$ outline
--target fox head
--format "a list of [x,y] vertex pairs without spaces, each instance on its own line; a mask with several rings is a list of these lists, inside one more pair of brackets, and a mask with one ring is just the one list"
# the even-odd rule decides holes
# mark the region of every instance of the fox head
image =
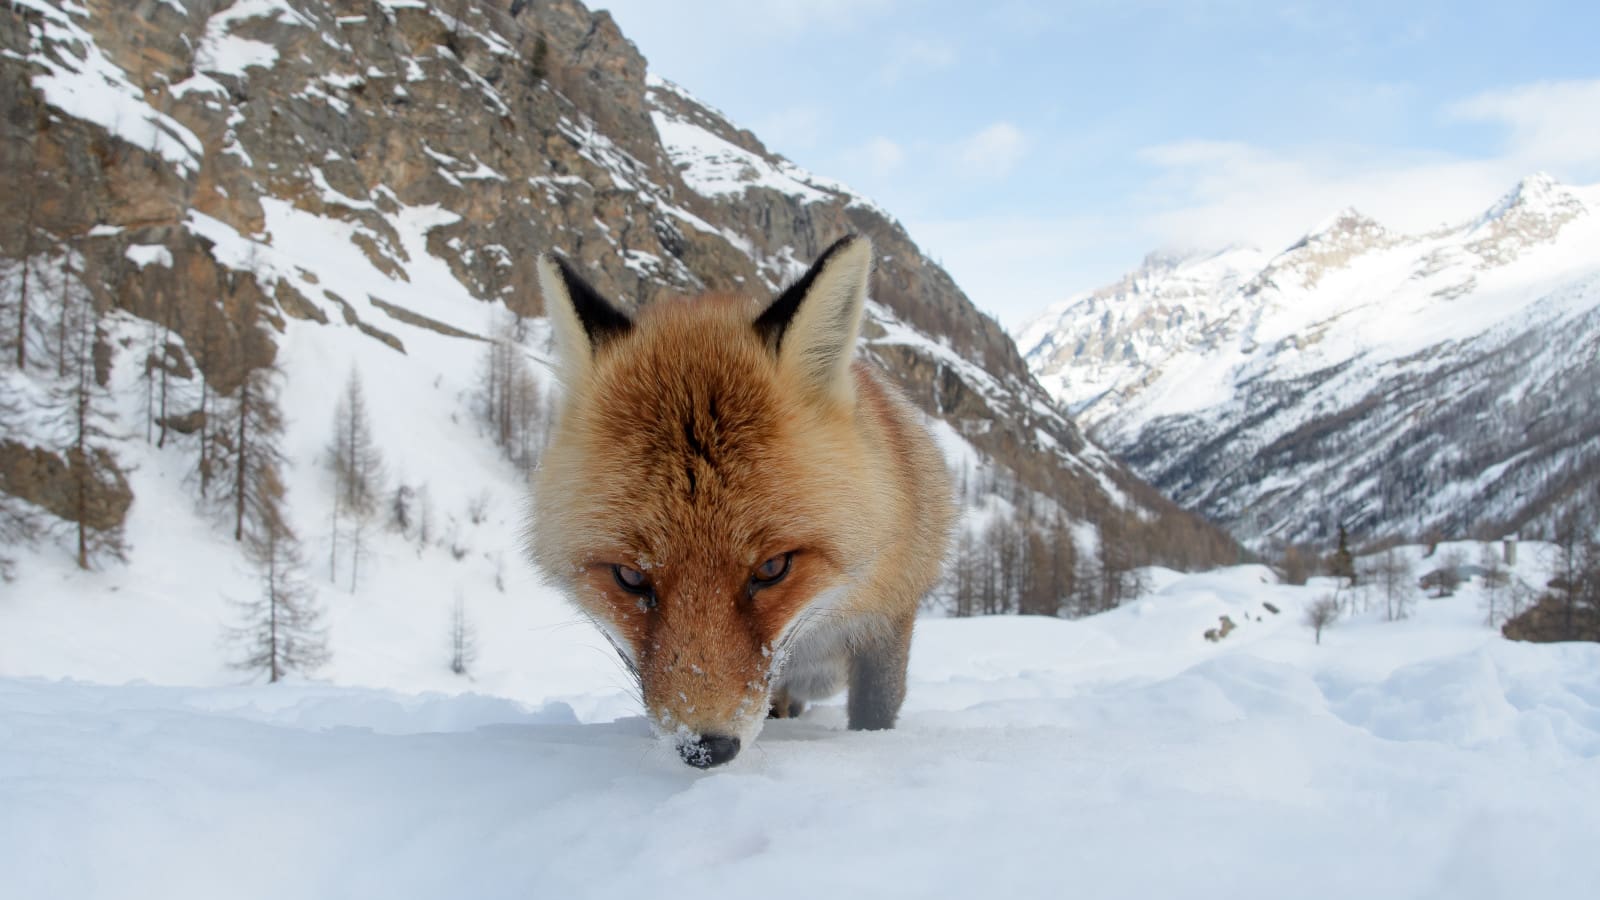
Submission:
[[788,642],[834,604],[882,538],[870,517],[875,489],[864,468],[851,363],[871,271],[872,251],[867,239],[849,236],[831,246],[799,281],[763,306],[725,295],[660,301],[631,316],[598,294],[562,259],[547,254],[540,262],[541,285],[551,321],[564,400],[534,483],[533,557],[605,633],[637,680],[645,708],[660,733],[673,737],[686,762],[703,767],[727,761],[760,732]]

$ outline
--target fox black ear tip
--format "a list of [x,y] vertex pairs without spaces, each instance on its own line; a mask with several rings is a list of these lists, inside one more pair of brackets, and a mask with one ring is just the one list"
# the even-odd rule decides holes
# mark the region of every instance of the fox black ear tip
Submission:
[[556,248],[550,248],[541,253],[539,258],[542,263],[564,274],[572,271],[572,265],[566,254]]

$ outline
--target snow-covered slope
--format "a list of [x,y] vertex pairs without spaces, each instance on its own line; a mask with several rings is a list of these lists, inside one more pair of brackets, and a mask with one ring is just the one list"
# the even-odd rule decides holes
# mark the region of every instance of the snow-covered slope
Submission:
[[1103,442],[1181,503],[1207,514],[1250,542],[1326,540],[1341,522],[1363,537],[1478,533],[1541,526],[1574,504],[1600,459],[1600,194],[1600,187],[1571,187],[1539,174],[1525,179],[1481,216],[1458,226],[1423,235],[1396,234],[1351,209],[1340,213],[1270,260],[1243,250],[1177,260],[1153,259],[1119,285],[1065,301],[1019,333],[1020,344],[1041,381]]
[[[350,679],[269,687],[118,686],[0,676],[0,862],[9,896],[64,898],[257,898],[623,896],[691,897],[744,888],[769,896],[1018,897],[1483,898],[1585,896],[1600,879],[1600,861],[1588,848],[1600,824],[1600,701],[1592,687],[1600,646],[1510,644],[1483,625],[1473,586],[1446,600],[1421,600],[1414,618],[1389,624],[1359,613],[1314,642],[1299,613],[1328,587],[1282,587],[1261,567],[1192,576],[1158,573],[1155,595],[1110,613],[1073,622],[1009,617],[921,622],[913,651],[908,704],[897,731],[850,734],[837,703],[769,724],[752,751],[713,772],[692,771],[651,737],[607,654],[570,652],[571,633],[533,618],[484,618],[485,634],[517,643],[518,655],[486,654],[475,694],[418,693],[433,682],[394,658],[341,649]],[[55,654],[57,673],[115,681],[138,653],[160,656],[159,636],[134,630],[122,656],[69,647]],[[65,609],[30,603],[30,616],[71,622],[85,599],[67,596]],[[1225,614],[1238,625],[1220,644],[1201,638]],[[1525,545],[1519,576],[1540,579],[1535,549]]]
[[[597,287],[626,306],[709,289],[760,299],[795,277],[830,242],[851,230],[869,235],[879,251],[863,347],[926,413],[955,467],[971,469],[969,504],[976,514],[1022,507],[1071,522],[1082,558],[1094,555],[1097,524],[1111,515],[1171,541],[1142,541],[1159,561],[1186,566],[1233,558],[1235,548],[1222,532],[1185,514],[1084,438],[1031,376],[1015,346],[883,210],[839,184],[791,165],[683,89],[655,76],[608,16],[568,0],[440,5],[397,0],[220,0],[141,4],[129,14],[72,0],[19,0],[15,16],[0,18],[0,73],[18,88],[0,98],[18,129],[0,179],[30,223],[0,232],[0,340],[14,393],[43,396],[62,379],[47,350],[57,344],[56,308],[69,287],[102,317],[95,401],[108,426],[91,441],[103,475],[127,473],[129,566],[141,571],[234,552],[205,536],[216,521],[193,500],[207,434],[203,397],[233,404],[247,368],[277,367],[290,517],[313,559],[328,554],[329,477],[321,463],[337,388],[355,371],[373,396],[373,423],[390,458],[388,489],[429,487],[438,512],[460,522],[463,564],[515,570],[521,473],[495,459],[472,416],[491,315],[512,310],[534,324],[519,338],[541,395],[551,389],[533,260],[545,249],[564,251]],[[37,503],[69,492],[38,477],[73,444],[62,431],[33,426],[0,405],[0,534],[14,495]],[[494,526],[470,521],[481,494],[493,496]],[[19,332],[33,354],[13,373],[11,349]],[[156,438],[154,404],[182,431]],[[405,563],[372,567],[404,584]],[[47,524],[59,535],[65,503],[55,503]],[[157,379],[172,401],[150,402]],[[237,321],[246,307],[262,310],[258,321]],[[436,532],[430,547],[455,541]]]

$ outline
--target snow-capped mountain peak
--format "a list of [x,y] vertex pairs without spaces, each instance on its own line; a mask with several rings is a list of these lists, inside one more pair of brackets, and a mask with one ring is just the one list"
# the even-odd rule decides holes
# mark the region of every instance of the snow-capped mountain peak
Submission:
[[[1041,381],[1101,442],[1126,455],[1143,476],[1249,539],[1321,539],[1341,522],[1367,535],[1421,535],[1430,528],[1463,535],[1539,523],[1573,503],[1573,491],[1600,463],[1600,257],[1600,218],[1591,215],[1600,187],[1572,187],[1540,172],[1523,179],[1478,219],[1425,235],[1393,231],[1354,209],[1340,210],[1281,253],[1246,269],[1146,263],[1112,287],[1070,298],[1018,332],[1020,344]],[[1184,276],[1186,323],[1151,315],[1153,296],[1166,296]],[[1313,511],[1304,502],[1308,492],[1326,497]]]
[[1467,228],[1466,233],[1470,240],[1466,247],[1481,259],[1480,267],[1488,268],[1510,263],[1532,246],[1553,242],[1568,223],[1588,214],[1588,207],[1572,188],[1541,172],[1524,178]]
[[1475,224],[1475,228],[1511,216],[1559,216],[1565,214],[1581,214],[1587,211],[1584,202],[1569,188],[1546,172],[1536,172],[1522,179],[1482,215]]

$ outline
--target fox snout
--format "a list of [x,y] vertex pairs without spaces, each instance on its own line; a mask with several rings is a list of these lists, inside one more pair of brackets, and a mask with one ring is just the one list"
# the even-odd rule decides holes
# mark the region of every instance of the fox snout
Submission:
[[715,767],[730,761],[737,756],[741,747],[740,737],[719,735],[702,735],[696,738],[681,740],[678,745],[678,751],[685,762],[694,767],[704,769]]

